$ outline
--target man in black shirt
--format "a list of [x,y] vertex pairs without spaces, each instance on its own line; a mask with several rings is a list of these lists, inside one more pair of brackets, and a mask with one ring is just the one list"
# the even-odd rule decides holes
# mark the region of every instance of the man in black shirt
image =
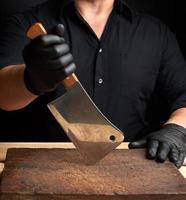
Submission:
[[[42,140],[51,141],[66,141],[65,135],[46,108],[47,103],[66,92],[60,83],[63,79],[75,70],[76,74],[90,96],[102,112],[119,128],[125,133],[126,141],[142,140],[130,143],[129,148],[136,148],[147,147],[147,157],[162,162],[169,158],[178,168],[182,165],[186,152],[185,144],[186,139],[186,63],[181,53],[174,35],[167,27],[158,20],[135,12],[125,5],[124,0],[93,0],[89,1],[79,0],[51,0],[33,9],[11,17],[6,23],[0,37],[0,109],[8,111],[18,110],[15,115],[17,119],[12,134],[5,134],[2,140],[11,140],[38,141]],[[169,117],[157,127],[153,129],[146,116],[149,104],[155,92],[166,103]],[[26,30],[36,22],[41,22],[50,33],[30,41],[26,37]]]

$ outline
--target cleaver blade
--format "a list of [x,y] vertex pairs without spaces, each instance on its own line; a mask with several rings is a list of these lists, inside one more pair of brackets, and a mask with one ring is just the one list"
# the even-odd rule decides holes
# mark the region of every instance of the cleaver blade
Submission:
[[[65,132],[69,138],[73,143],[84,159],[84,162],[91,165],[94,164],[103,158],[114,149],[123,142],[124,138],[124,134],[105,117],[97,107],[91,99],[83,87],[78,79],[75,74],[71,74],[62,82],[66,89],[66,93],[55,100],[51,102],[47,105],[49,109],[53,115]],[[47,34],[47,33],[41,23],[36,23],[28,30],[27,35],[30,39],[32,39],[40,35]]]

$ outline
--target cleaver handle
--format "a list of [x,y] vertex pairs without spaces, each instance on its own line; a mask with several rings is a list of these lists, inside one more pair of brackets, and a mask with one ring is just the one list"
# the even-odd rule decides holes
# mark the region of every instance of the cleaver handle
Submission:
[[[27,37],[31,39],[33,39],[41,35],[47,34],[46,30],[45,29],[41,23],[35,23],[35,24],[31,26],[27,32]],[[65,87],[68,88],[72,86],[78,82],[79,82],[78,79],[74,73],[72,74],[63,80],[62,82]]]

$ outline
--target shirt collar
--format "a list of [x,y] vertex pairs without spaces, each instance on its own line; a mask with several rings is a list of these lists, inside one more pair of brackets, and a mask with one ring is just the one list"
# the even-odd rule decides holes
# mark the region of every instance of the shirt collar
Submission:
[[126,0],[115,0],[115,4],[114,6],[115,8],[118,12],[119,13],[121,14],[128,20],[132,23],[133,17],[133,12],[131,8],[130,8],[125,1]]
[[[114,7],[117,11],[117,12],[121,14],[128,20],[132,23],[133,13],[131,8],[126,4],[125,0],[115,0]],[[61,0],[61,5],[60,16],[62,12],[63,13],[64,10],[66,6],[67,6],[74,3],[74,0]]]

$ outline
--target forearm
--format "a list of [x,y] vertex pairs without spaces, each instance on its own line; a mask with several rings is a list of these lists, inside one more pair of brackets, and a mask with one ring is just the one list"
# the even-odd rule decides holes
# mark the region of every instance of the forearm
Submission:
[[186,128],[186,108],[181,108],[172,113],[169,119],[166,123],[166,124],[171,123],[177,124],[185,128]]
[[24,72],[25,66],[23,65],[11,65],[13,66],[8,66],[0,70],[0,108],[4,110],[10,111],[20,109],[26,106],[34,100],[34,99],[38,97],[34,95],[30,92],[29,92],[25,86],[24,81]]

